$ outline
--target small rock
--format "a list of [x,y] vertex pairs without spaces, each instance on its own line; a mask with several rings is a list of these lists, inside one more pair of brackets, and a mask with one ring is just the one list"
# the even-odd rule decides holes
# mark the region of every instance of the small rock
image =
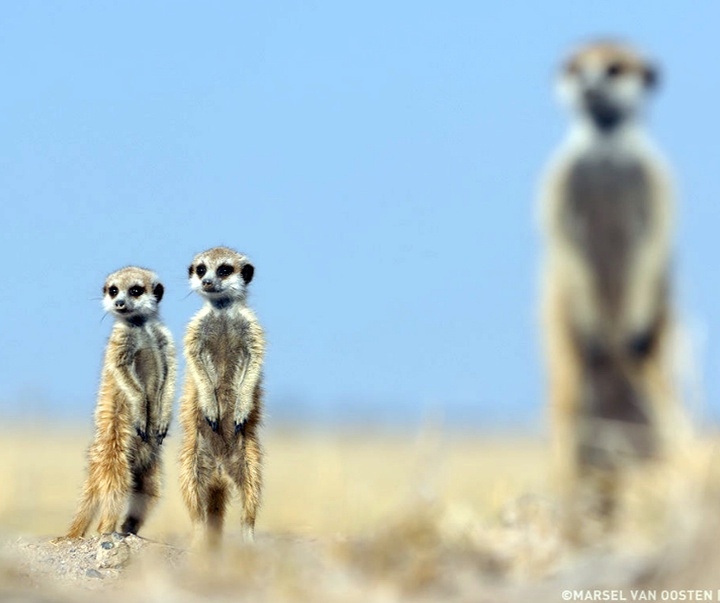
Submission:
[[86,576],[93,578],[97,578],[104,579],[104,577],[102,573],[95,569],[90,568],[86,572]]
[[96,555],[96,559],[97,567],[102,569],[123,567],[128,562],[130,555],[130,548],[121,535],[115,533],[108,535],[103,535],[100,540]]

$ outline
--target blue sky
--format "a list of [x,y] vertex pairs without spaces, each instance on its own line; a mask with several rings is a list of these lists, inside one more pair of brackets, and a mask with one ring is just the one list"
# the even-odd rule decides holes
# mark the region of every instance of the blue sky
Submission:
[[0,299],[0,413],[41,412],[57,417],[91,415],[110,318],[101,322],[100,289],[107,273],[130,263],[154,268],[167,283],[162,315],[178,339],[201,301],[187,294],[186,267],[195,252],[223,243],[250,254],[257,268],[251,299],[268,332],[266,375],[270,419],[303,423],[307,419],[416,422],[429,413],[476,426],[541,422],[544,390],[536,314],[539,241],[534,218],[537,182],[546,160],[565,132],[566,118],[553,97],[552,80],[557,61],[577,42],[607,34],[629,39],[657,59],[663,69],[662,86],[649,115],[652,132],[675,168],[680,196],[676,270],[680,314],[692,330],[709,413],[716,413],[720,396],[720,271],[713,270],[718,254],[720,73],[717,68],[720,5],[716,2],[377,2],[8,2],[1,5],[0,208],[5,281]]

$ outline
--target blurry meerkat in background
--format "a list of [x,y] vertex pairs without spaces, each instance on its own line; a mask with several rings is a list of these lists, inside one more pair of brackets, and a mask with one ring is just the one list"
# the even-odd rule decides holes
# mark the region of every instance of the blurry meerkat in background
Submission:
[[83,490],[80,506],[67,535],[74,538],[84,536],[96,516],[100,512],[98,530],[102,533],[114,532],[126,507],[126,517],[121,527],[122,532],[136,534],[145,521],[148,512],[159,496],[160,482],[161,445],[168,431],[175,391],[176,361],[173,339],[168,329],[159,321],[158,306],[165,290],[153,271],[135,267],[127,267],[109,275],[103,288],[104,309],[115,317],[115,322],[105,353],[101,382],[95,414],[96,434],[89,451],[88,477]]
[[648,139],[640,118],[647,97],[657,87],[657,69],[626,44],[603,41],[582,47],[566,60],[559,77],[559,95],[572,111],[573,122],[565,142],[547,171],[542,197],[542,213],[546,255],[543,277],[543,317],[550,392],[551,415],[557,462],[562,463],[561,479],[570,497],[568,504],[577,506],[579,492],[590,491],[592,504],[601,516],[611,520],[616,503],[618,483],[623,465],[634,459],[659,457],[665,444],[663,424],[674,399],[665,356],[671,317],[669,300],[673,193],[667,169]]
[[203,523],[208,546],[216,546],[220,541],[226,505],[232,492],[239,491],[243,506],[243,535],[246,541],[253,541],[256,516],[260,502],[262,459],[258,433],[262,417],[262,370],[265,347],[263,331],[254,313],[246,304],[247,287],[253,278],[254,268],[247,257],[225,247],[217,247],[197,255],[189,268],[190,287],[205,299],[205,305],[189,323],[184,342],[184,351],[187,362],[187,374],[181,404],[181,419],[184,435],[180,459],[181,469],[180,481],[183,497],[196,530]]

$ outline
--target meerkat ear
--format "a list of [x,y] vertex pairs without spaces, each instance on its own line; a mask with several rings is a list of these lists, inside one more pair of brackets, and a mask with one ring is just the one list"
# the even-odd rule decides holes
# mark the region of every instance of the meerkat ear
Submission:
[[652,64],[648,64],[644,69],[644,80],[646,88],[650,89],[654,89],[658,87],[660,77],[659,70],[657,66]]
[[163,297],[164,293],[164,287],[161,283],[157,283],[153,288],[153,293],[156,298],[156,302],[159,303]]
[[103,296],[107,294],[107,285],[106,283],[103,287]]
[[254,266],[249,263],[243,266],[241,270],[241,274],[245,284],[249,284],[252,280],[254,275]]
[[188,275],[190,279],[193,275],[194,271],[194,266],[192,263],[188,268]]

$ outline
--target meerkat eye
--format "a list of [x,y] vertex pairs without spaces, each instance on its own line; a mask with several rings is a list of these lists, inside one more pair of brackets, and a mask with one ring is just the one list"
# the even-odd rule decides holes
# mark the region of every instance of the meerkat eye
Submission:
[[113,285],[108,290],[108,292],[111,298],[112,298],[116,297],[119,292],[119,288]]
[[196,267],[195,271],[198,277],[202,277],[206,274],[207,270],[206,266],[204,264],[200,264]]
[[129,291],[130,296],[134,297],[138,297],[144,294],[146,290],[145,289],[144,287],[138,286],[137,285],[130,288]]
[[621,75],[625,72],[625,67],[621,63],[617,62],[613,62],[608,65],[606,69],[606,75],[610,78],[615,78]]
[[218,267],[216,272],[219,277],[224,278],[228,276],[234,272],[233,266],[227,264],[223,264]]
[[567,63],[566,64],[564,70],[567,75],[569,75],[574,76],[578,74],[580,70],[578,65],[575,61],[571,61]]

